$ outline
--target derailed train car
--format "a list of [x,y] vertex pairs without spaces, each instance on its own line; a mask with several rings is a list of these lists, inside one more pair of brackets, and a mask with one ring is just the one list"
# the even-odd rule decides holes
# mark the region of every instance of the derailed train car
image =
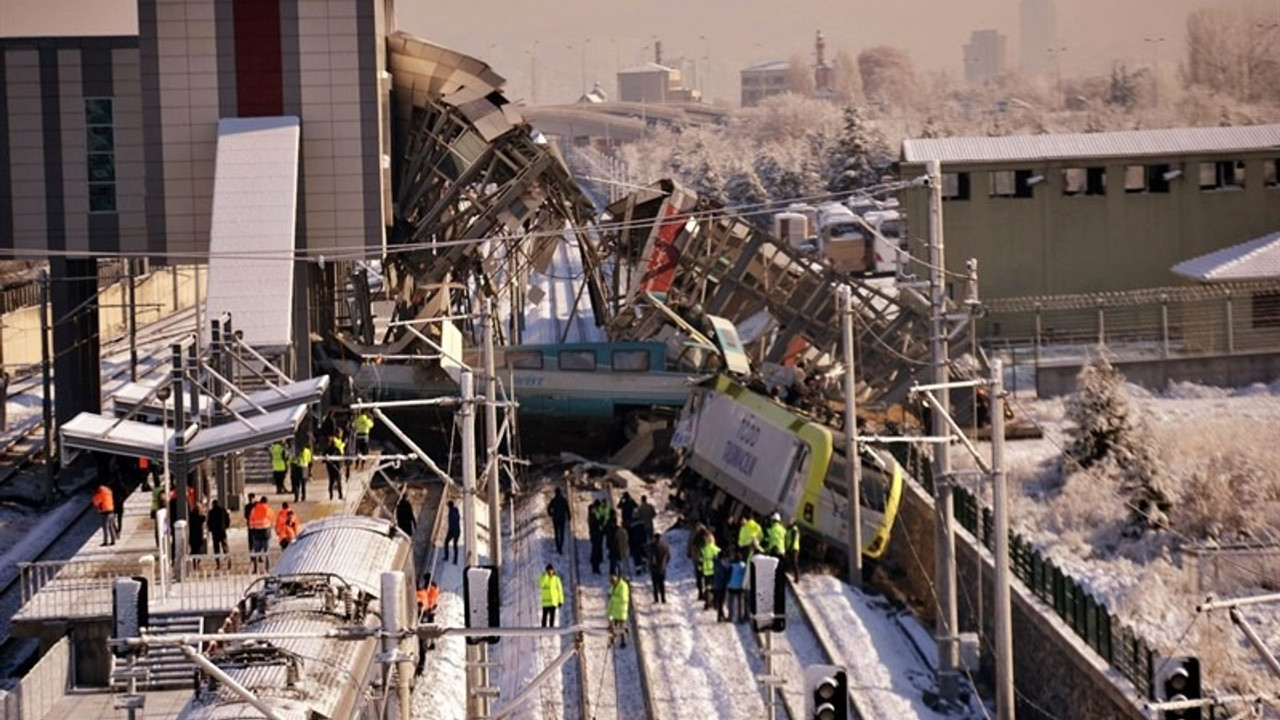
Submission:
[[[830,429],[722,375],[696,389],[684,411],[676,443],[685,446],[685,465],[732,499],[761,516],[777,512],[784,521],[795,519],[803,531],[835,549],[848,553],[848,525],[850,518],[844,458]],[[860,495],[863,555],[878,559],[886,551],[898,510],[904,479],[903,469],[888,452],[863,447],[860,458],[863,468]]]
[[[281,556],[272,573],[250,588],[237,609],[244,621],[236,632],[289,635],[278,640],[229,641],[210,651],[210,659],[234,681],[250,691],[277,715],[290,720],[348,720],[383,717],[377,693],[370,691],[380,672],[375,661],[382,642],[373,635],[354,640],[320,636],[345,627],[379,628],[383,609],[381,577],[385,571],[404,571],[406,595],[398,600],[402,607],[412,607],[414,574],[411,540],[391,522],[360,516],[341,516],[311,522]],[[263,713],[227,687],[207,676],[201,676],[196,694],[179,715],[180,720],[227,720],[231,718],[262,718]]]

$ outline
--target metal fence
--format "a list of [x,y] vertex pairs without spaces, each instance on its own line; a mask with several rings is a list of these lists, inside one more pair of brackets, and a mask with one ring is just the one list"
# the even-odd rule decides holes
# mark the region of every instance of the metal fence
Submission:
[[[1010,571],[1036,596],[1046,603],[1087,645],[1093,649],[1120,674],[1131,681],[1141,697],[1150,697],[1152,664],[1156,654],[1151,645],[1129,626],[1120,622],[1104,603],[1093,596],[1076,580],[1064,572],[1019,534],[1010,532]],[[994,515],[971,490],[955,485],[953,492],[956,521],[982,543],[985,548],[994,553]],[[911,470],[932,496],[936,491],[929,465],[911,461],[905,450],[894,450],[902,455],[897,459]]]
[[985,314],[976,327],[983,344],[992,347],[1029,347],[1035,362],[1055,357],[1060,349],[1085,348],[1103,345],[1117,359],[1180,358],[1230,354],[1280,348],[1280,281],[1158,288],[1136,291],[1039,297],[994,299],[983,302]]
[[20,564],[20,582],[22,606],[17,615],[18,620],[110,616],[112,609],[112,584],[118,577],[145,577],[149,586],[149,607],[154,612],[214,612],[232,609],[254,581],[266,574],[279,558],[280,550],[274,550],[264,556],[241,553],[226,555],[203,555],[184,558],[177,567],[181,572],[171,575],[167,594],[161,586],[154,556],[148,555],[139,558],[77,559]]
[[1220,596],[1229,596],[1261,588],[1270,592],[1280,591],[1280,545],[1273,542],[1244,545],[1188,546],[1183,548],[1183,552],[1192,559],[1198,592],[1202,596],[1209,594]]

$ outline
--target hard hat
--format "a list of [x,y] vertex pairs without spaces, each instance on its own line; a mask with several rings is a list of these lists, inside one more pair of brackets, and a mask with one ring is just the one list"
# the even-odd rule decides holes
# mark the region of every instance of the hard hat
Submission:
[[771,520],[774,521],[780,521],[780,517],[779,513],[775,512],[771,515]]

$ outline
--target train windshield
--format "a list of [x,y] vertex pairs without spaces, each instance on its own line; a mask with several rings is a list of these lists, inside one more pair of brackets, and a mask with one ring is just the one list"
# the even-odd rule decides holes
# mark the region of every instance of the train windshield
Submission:
[[[861,481],[859,491],[860,506],[882,513],[886,506],[890,489],[891,477],[885,475],[882,469],[863,461]],[[845,473],[845,457],[841,454],[834,454],[825,483],[826,489],[841,498],[847,498],[847,483]]]
[[829,240],[854,240],[863,238],[862,226],[856,221],[829,224],[825,229],[826,235]]

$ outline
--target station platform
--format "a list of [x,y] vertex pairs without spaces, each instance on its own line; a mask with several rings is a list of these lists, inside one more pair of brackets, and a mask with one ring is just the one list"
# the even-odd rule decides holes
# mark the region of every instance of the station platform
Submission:
[[[105,643],[111,633],[113,581],[120,577],[142,577],[148,580],[148,605],[152,632],[216,632],[250,587],[266,574],[281,551],[274,536],[266,560],[249,555],[244,512],[231,512],[232,526],[228,536],[229,552],[224,555],[192,555],[160,572],[154,520],[150,515],[150,492],[140,489],[124,500],[123,529],[114,545],[104,547],[101,530],[94,533],[70,559],[25,564],[20,569],[23,604],[12,620],[11,632],[14,637],[37,638],[45,649],[67,640],[70,659],[66,687],[81,689],[63,698],[67,703],[92,702],[81,690],[92,688],[108,689],[114,663]],[[308,483],[308,501],[293,503],[292,493],[279,496],[271,482],[249,483],[246,491],[265,496],[276,511],[287,500],[303,524],[328,516],[358,513],[378,461],[368,460],[354,465],[348,479],[344,480],[343,499],[329,499],[323,470]],[[159,667],[146,691],[189,686],[191,674],[174,669],[168,678]],[[78,714],[69,709],[67,717],[108,717],[117,712]],[[110,709],[111,693],[103,693]]]

